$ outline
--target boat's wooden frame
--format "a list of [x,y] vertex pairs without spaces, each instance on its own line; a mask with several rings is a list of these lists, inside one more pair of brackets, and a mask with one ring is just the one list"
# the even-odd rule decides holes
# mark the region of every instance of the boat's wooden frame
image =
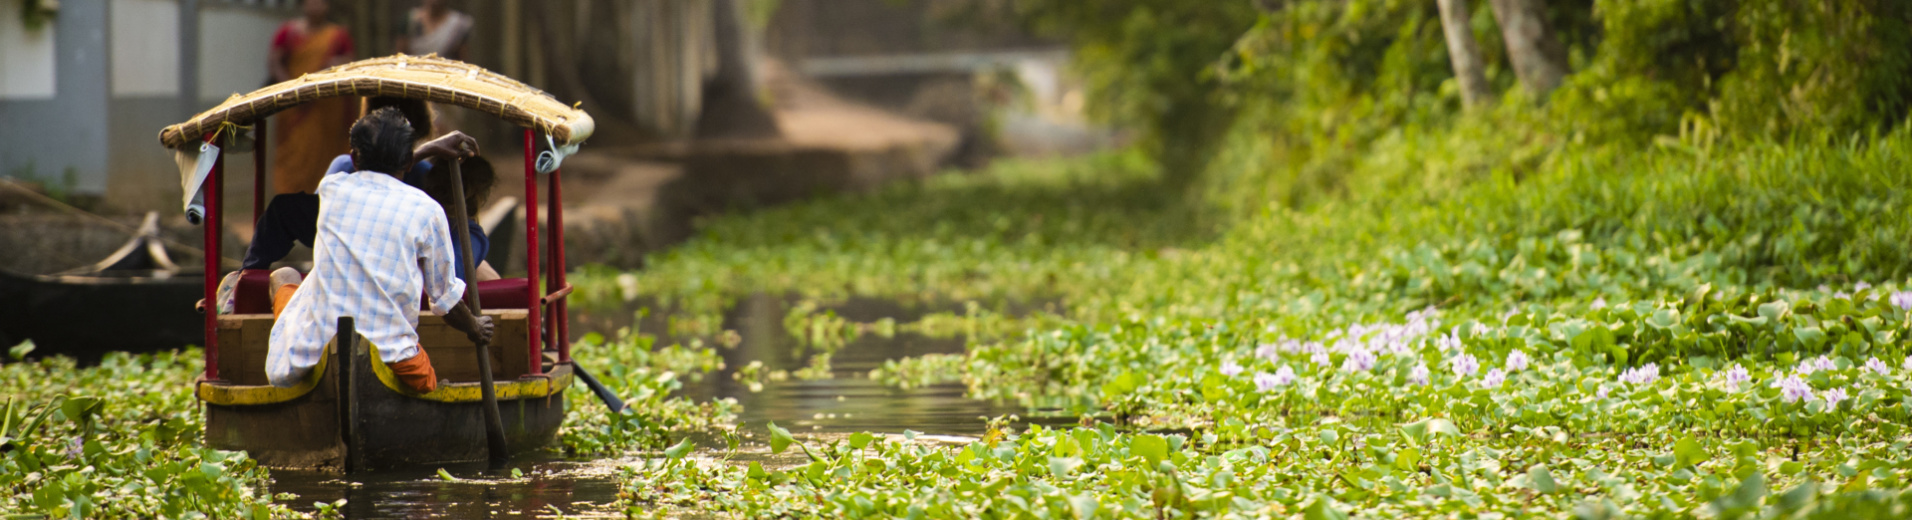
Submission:
[[[485,310],[498,327],[492,343],[491,364],[509,453],[549,448],[565,417],[564,392],[574,381],[566,318],[568,313],[558,164],[562,159],[545,161],[555,147],[573,150],[593,129],[590,117],[540,91],[463,62],[401,55],[355,62],[230,99],[222,105],[162,131],[161,144],[173,149],[203,141],[244,147],[233,135],[255,127],[253,215],[264,209],[265,119],[274,112],[325,97],[376,95],[449,103],[492,113],[524,128],[525,173],[524,232],[527,274],[521,309]],[[205,312],[205,371],[192,383],[195,396],[205,404],[207,446],[247,452],[265,467],[352,471],[422,466],[485,460],[487,450],[475,346],[436,316],[420,315],[420,343],[443,381],[439,389],[422,395],[405,387],[345,319],[325,358],[305,382],[292,388],[271,387],[264,379],[264,360],[273,319],[269,314],[220,315]],[[201,188],[206,213],[204,302],[216,301],[224,157],[218,154]],[[538,185],[542,173],[550,189],[548,251],[540,251]],[[550,265],[541,273],[540,258],[548,255]]]

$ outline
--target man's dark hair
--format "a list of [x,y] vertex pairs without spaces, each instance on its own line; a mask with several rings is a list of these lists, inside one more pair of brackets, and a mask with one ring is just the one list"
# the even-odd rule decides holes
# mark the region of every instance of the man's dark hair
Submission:
[[372,111],[353,124],[350,131],[350,141],[356,168],[362,171],[374,171],[402,177],[412,166],[413,161],[412,138],[413,130],[403,113],[395,108],[388,107]]
[[414,140],[421,140],[431,137],[434,129],[433,120],[433,110],[426,101],[405,98],[385,96],[366,97],[362,113],[367,114],[385,107],[393,107],[403,112],[412,126]]

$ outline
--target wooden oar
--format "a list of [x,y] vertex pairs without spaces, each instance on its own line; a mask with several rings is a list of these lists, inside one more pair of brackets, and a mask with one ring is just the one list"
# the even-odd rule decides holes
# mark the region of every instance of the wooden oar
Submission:
[[[452,193],[452,233],[458,248],[458,260],[464,274],[463,279],[465,283],[464,301],[475,320],[482,315],[478,292],[472,275],[475,271],[461,168],[462,159],[454,159],[449,162]],[[488,340],[476,343],[476,352],[481,381],[481,389],[490,463],[492,469],[501,469],[508,464],[508,451],[500,414],[497,403]],[[541,362],[532,358],[531,363]]]
[[614,392],[600,382],[573,359],[573,368],[579,377],[600,399],[613,413],[621,412],[628,406]]

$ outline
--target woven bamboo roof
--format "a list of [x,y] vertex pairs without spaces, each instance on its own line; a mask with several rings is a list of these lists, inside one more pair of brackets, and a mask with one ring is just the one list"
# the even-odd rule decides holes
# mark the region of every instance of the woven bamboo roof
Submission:
[[349,63],[305,75],[243,95],[235,94],[219,105],[186,121],[160,130],[159,141],[168,148],[178,148],[229,122],[244,126],[283,110],[324,98],[384,96],[423,100],[456,105],[491,114],[516,125],[541,130],[560,146],[581,143],[594,132],[594,120],[583,111],[564,104],[543,91],[468,63],[431,56],[410,56],[401,54]]

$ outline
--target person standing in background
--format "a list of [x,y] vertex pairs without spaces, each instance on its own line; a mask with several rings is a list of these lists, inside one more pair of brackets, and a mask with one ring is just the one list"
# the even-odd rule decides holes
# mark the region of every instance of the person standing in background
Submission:
[[[277,114],[271,119],[277,123],[272,133],[272,181],[274,194],[313,193],[332,158],[349,150],[348,131],[357,116],[356,98],[340,97],[315,101]],[[303,0],[302,17],[283,23],[273,38],[268,56],[268,68],[272,83],[283,82],[350,61],[354,54],[353,41],[345,28],[328,20],[329,4],[326,0]]]
[[[451,9],[448,4],[449,0],[423,0],[420,6],[410,10],[405,32],[399,35],[395,41],[398,52],[418,56],[436,54],[442,58],[465,61],[468,47],[468,38],[473,27],[473,19],[467,14]],[[440,132],[459,128],[462,107],[433,103],[434,125]]]

